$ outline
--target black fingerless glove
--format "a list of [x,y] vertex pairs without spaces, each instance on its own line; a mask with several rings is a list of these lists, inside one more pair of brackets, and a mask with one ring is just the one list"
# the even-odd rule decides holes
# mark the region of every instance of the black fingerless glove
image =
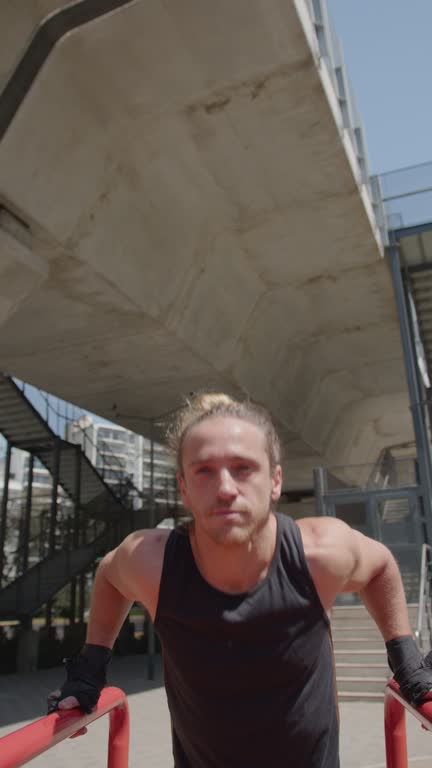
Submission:
[[67,676],[59,694],[48,696],[48,714],[58,710],[58,703],[66,697],[73,696],[78,700],[80,707],[84,712],[89,713],[93,710],[97,703],[101,692],[106,683],[106,670],[112,654],[111,650],[104,646],[92,644],[85,644],[81,652],[74,659],[64,659]]
[[389,640],[386,644],[389,665],[394,675],[394,678],[399,685],[402,696],[412,704],[419,704],[432,689],[432,678],[431,653],[424,659],[412,636],[408,635]]

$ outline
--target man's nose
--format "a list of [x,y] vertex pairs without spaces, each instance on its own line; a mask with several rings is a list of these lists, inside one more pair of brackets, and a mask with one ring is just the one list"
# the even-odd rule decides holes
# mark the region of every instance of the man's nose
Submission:
[[225,499],[230,498],[234,498],[237,494],[237,489],[232,477],[231,473],[226,469],[222,469],[219,474],[218,495],[221,498]]

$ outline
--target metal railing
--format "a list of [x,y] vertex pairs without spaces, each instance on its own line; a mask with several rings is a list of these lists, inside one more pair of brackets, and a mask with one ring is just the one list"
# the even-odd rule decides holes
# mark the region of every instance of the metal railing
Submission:
[[[73,424],[74,428],[79,430],[82,436],[81,446],[84,454],[88,455],[88,447],[96,458],[95,467],[103,479],[124,504],[127,499],[132,505],[139,499],[148,501],[149,487],[139,489],[119,457],[108,440],[99,437],[97,445],[90,436],[88,431],[94,426],[90,422],[87,427],[81,423],[80,418],[88,415],[77,406],[18,379],[14,379],[15,382],[54,432],[63,439],[71,441],[67,433],[69,425]],[[170,467],[167,460],[167,466],[162,473],[164,479],[175,485],[175,471],[174,466]],[[119,425],[107,421],[107,428],[119,429]],[[155,499],[155,504],[164,503],[165,500]],[[110,473],[115,474],[115,482],[111,482],[114,478],[110,477]],[[160,468],[154,474],[161,476]]]
[[130,727],[128,706],[126,696],[122,690],[114,687],[108,687],[103,690],[96,709],[89,714],[83,714],[81,710],[65,710],[48,715],[17,730],[5,736],[0,739],[0,768],[18,768],[62,741],[74,735],[81,729],[108,713],[110,724],[109,731],[107,767],[112,768],[128,768],[129,740]]
[[357,491],[374,491],[416,487],[418,483],[416,460],[415,456],[404,458],[392,458],[390,451],[385,451],[374,464],[364,464],[340,466],[331,466],[323,469],[323,473],[326,489],[330,491],[337,491],[346,492],[350,490]]
[[[96,533],[95,538],[75,548],[65,548],[54,553],[29,568],[2,589],[0,597],[0,608],[5,618],[33,615],[44,604],[55,596],[63,587],[80,574],[88,571],[96,561],[97,557],[108,550],[112,549],[119,537],[115,523]],[[123,531],[123,535],[129,532],[131,528]]]
[[406,711],[413,715],[421,724],[424,729],[432,732],[432,694],[429,694],[430,698],[416,708],[409,704],[400,694],[399,687],[395,681],[391,680],[386,687],[384,707],[385,711],[385,727],[386,761],[387,768],[408,768],[408,761],[406,727]]
[[[425,642],[425,633],[427,636],[428,650],[432,644],[432,623],[431,600],[431,577],[432,555],[432,546],[423,543],[422,549],[418,606],[418,610],[415,634],[416,639],[421,649],[424,650]],[[426,633],[425,631],[425,623],[426,625]]]
[[327,6],[326,0],[308,0],[307,6],[315,29],[317,44],[321,60],[325,65],[338,103],[344,132],[349,138],[357,163],[360,181],[370,201],[382,243],[386,244],[388,240],[385,214],[378,177],[369,175],[364,126],[356,102],[351,84],[348,76],[341,45],[333,26]]
[[[84,415],[83,411],[74,405],[57,397],[57,408],[54,404],[54,396],[34,386],[21,381],[15,380],[22,390],[23,394],[28,397],[28,392],[33,391],[37,397],[29,398],[33,405],[45,419],[49,427],[62,439],[68,439],[67,428],[72,422],[74,427],[80,431],[83,437],[82,449],[84,454],[87,455],[86,447],[90,446],[103,466],[99,471],[104,480],[105,471],[114,470],[118,477],[117,483],[120,487],[127,484],[130,492],[139,493],[124,465],[108,443],[101,437],[100,442],[100,447],[94,443],[88,433],[91,424],[87,427],[80,424],[80,418]],[[44,407],[39,408],[38,397],[42,402]]]
[[[29,538],[26,542],[19,543],[17,547],[6,552],[5,565],[2,581],[2,587],[5,587],[21,576],[26,571],[42,562],[49,554],[49,547],[47,517],[49,513],[48,509],[41,512],[38,519],[40,530]],[[62,551],[68,553],[80,546],[82,547],[91,545],[101,534],[115,526],[107,521],[81,516],[78,541],[75,540],[74,532],[77,528],[69,506],[61,506],[60,508],[60,514],[57,521],[55,533],[55,552]],[[28,554],[28,562],[27,567],[23,569],[23,555],[25,550]],[[63,503],[68,500],[62,499]]]
[[372,178],[379,186],[385,211],[387,230],[393,230],[427,223],[432,220],[432,162],[427,162],[382,174]]

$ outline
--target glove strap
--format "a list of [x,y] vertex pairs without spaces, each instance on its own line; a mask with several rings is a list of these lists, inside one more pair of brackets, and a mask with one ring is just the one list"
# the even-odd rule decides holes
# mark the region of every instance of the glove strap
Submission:
[[413,672],[421,668],[424,664],[423,656],[417,646],[415,641],[411,635],[405,635],[390,640],[386,642],[388,661],[390,667],[395,676],[404,676]]

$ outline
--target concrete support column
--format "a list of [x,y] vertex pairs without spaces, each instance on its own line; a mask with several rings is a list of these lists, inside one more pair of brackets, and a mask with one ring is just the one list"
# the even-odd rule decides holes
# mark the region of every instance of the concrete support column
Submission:
[[17,662],[17,672],[26,674],[35,671],[37,667],[39,643],[39,632],[33,630],[32,625],[31,617],[26,617],[21,623],[18,633],[18,642],[16,662]]
[[9,484],[12,446],[8,441],[6,451],[4,472],[3,491],[0,514],[0,588],[3,581],[3,573],[5,562],[5,548],[7,524],[7,515],[9,491]]

